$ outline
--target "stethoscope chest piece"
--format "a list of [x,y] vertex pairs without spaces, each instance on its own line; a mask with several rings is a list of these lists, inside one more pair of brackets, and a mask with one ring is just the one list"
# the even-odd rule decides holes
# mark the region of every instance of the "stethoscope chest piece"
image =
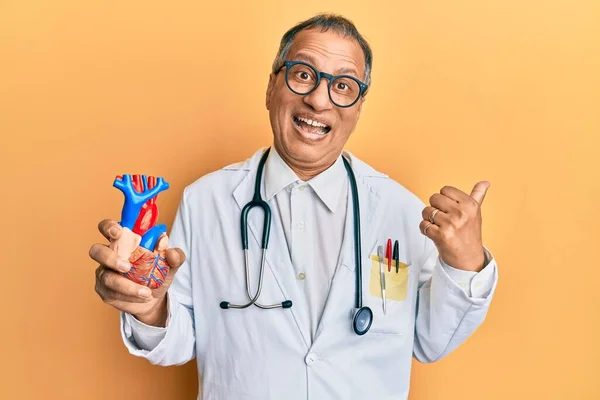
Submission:
[[373,313],[371,309],[367,306],[363,306],[356,311],[353,318],[353,328],[354,332],[358,335],[363,335],[368,332],[372,324],[373,320]]

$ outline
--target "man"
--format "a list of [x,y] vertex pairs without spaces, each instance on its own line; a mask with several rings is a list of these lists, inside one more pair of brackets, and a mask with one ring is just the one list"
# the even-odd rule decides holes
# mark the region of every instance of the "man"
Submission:
[[[431,197],[429,207],[397,183],[342,149],[356,126],[369,84],[372,59],[370,48],[351,22],[336,15],[319,15],[292,28],[283,36],[265,94],[274,138],[261,175],[257,171],[265,150],[260,148],[250,159],[205,176],[186,188],[171,233],[167,259],[172,268],[162,288],[151,290],[121,276],[130,266],[107,246],[93,245],[89,255],[98,262],[96,290],[104,301],[120,310],[123,340],[131,353],[160,365],[182,364],[196,357],[204,399],[396,399],[408,397],[411,358],[433,363],[453,351],[483,322],[497,282],[497,265],[482,243],[480,207],[489,184],[480,181],[469,195],[449,185]],[[270,242],[265,254],[264,273],[260,273],[262,259],[263,211],[251,211],[248,217],[248,266],[251,280],[247,285],[239,218],[245,205],[253,199],[256,178],[262,179],[259,192],[272,211]],[[388,238],[398,241],[398,269],[385,266],[382,279],[378,255],[378,246],[386,246]],[[355,330],[357,286],[361,288],[363,304],[371,309],[372,323],[365,335]],[[102,221],[99,230],[112,241],[122,234],[116,221]],[[245,309],[226,308],[253,302],[263,305],[279,305],[290,299],[292,307],[262,309],[252,304]],[[344,158],[355,176],[358,199],[353,198],[353,186]],[[387,293],[383,294],[383,279],[387,279]],[[354,232],[360,222],[358,242]]]

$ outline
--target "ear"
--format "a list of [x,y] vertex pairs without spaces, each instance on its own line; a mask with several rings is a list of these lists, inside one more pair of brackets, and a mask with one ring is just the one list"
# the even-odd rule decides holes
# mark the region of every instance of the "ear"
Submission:
[[362,106],[363,104],[366,100],[366,96],[363,96],[358,102],[358,110],[357,121],[359,117],[362,110]]
[[268,111],[270,108],[271,96],[275,83],[276,79],[276,75],[272,73],[269,76],[269,82],[267,87],[266,96],[266,107]]

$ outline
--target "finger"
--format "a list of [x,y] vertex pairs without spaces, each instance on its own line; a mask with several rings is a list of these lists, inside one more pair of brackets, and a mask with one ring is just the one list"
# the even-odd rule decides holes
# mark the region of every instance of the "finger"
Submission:
[[435,193],[435,194],[431,196],[429,200],[431,205],[432,206],[447,214],[457,210],[459,206],[457,202],[444,195],[439,193]]
[[120,258],[116,252],[105,245],[101,244],[94,244],[89,251],[89,256],[94,260],[100,264],[105,266],[115,271],[125,273],[129,271],[132,265],[126,260]]
[[186,258],[185,254],[181,249],[177,248],[170,248],[166,250],[166,256],[167,262],[171,268],[178,268],[185,262]]
[[454,187],[450,186],[444,186],[440,191],[441,194],[459,203],[467,201],[469,201],[469,195],[462,191]]
[[116,221],[108,219],[104,219],[98,224],[98,228],[100,232],[106,239],[111,240],[116,240],[121,236],[122,228]]
[[122,309],[124,303],[133,304],[139,304],[146,303],[152,300],[152,297],[143,298],[135,296],[130,296],[119,293],[100,285],[96,285],[96,291],[100,297],[105,303],[113,305],[117,302],[123,304],[116,308]]
[[124,300],[124,297],[135,298],[143,301],[135,301],[138,302],[144,302],[147,300],[152,298],[152,289],[134,282],[128,279],[124,276],[109,269],[100,267],[97,271],[96,279],[99,287],[108,289],[108,290],[112,291],[113,296],[112,300]]
[[424,220],[420,222],[419,228],[422,234],[431,239],[435,241],[439,235],[440,227],[434,224],[427,220]]
[[481,205],[489,188],[491,184],[489,182],[485,181],[481,181],[476,184],[473,189],[470,196],[472,198],[480,205]]
[[[428,206],[423,209],[422,214],[422,218],[435,224],[441,226],[448,224],[450,222],[449,215],[438,209],[434,207]],[[433,216],[433,222],[432,219],[432,214]],[[433,215],[434,211],[436,213]]]

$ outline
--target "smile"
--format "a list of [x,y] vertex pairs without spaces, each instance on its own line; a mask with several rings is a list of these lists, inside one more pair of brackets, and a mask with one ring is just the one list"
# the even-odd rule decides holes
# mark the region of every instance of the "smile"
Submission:
[[294,116],[293,121],[297,128],[307,133],[312,134],[325,135],[330,132],[331,128],[327,125],[323,123],[316,120],[303,117],[298,117]]

